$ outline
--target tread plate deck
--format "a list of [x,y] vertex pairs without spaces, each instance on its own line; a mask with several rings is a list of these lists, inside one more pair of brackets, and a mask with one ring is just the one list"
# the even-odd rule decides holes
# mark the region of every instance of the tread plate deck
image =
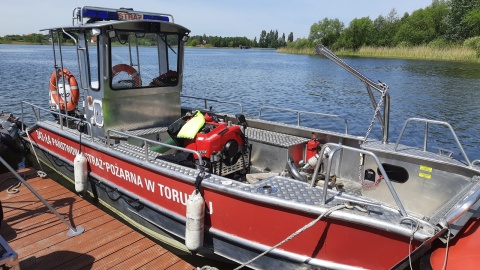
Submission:
[[151,269],[152,265],[160,269],[194,269],[196,268],[180,258],[78,196],[51,179],[44,179],[37,177],[35,169],[23,169],[18,173],[68,221],[85,229],[83,233],[74,237],[67,236],[68,228],[35,197],[24,185],[20,186],[18,194],[8,194],[6,188],[18,182],[10,173],[0,175],[0,197],[3,205],[4,217],[0,233],[18,255],[21,269]]

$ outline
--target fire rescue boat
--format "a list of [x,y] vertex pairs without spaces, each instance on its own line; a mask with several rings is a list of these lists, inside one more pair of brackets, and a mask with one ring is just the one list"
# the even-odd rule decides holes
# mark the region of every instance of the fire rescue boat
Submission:
[[[362,268],[377,269],[404,268],[438,244],[444,245],[453,239],[478,209],[480,194],[480,175],[479,160],[470,162],[451,126],[445,122],[416,118],[407,120],[396,143],[388,142],[390,97],[387,84],[373,82],[319,44],[315,50],[351,73],[364,83],[374,106],[371,128],[378,119],[383,129],[382,141],[348,134],[347,121],[344,133],[285,124],[264,120],[260,110],[259,117],[244,117],[241,107],[237,114],[214,113],[207,108],[189,108],[182,105],[182,100],[196,98],[206,103],[213,100],[203,97],[182,96],[184,45],[189,37],[189,29],[175,23],[172,15],[123,9],[82,7],[74,9],[73,25],[47,29],[52,39],[53,62],[48,92],[50,109],[27,102],[22,103],[26,113],[31,108],[36,121],[22,138],[37,154],[41,161],[70,179],[76,190],[84,196],[91,196],[109,207],[127,221],[156,237],[178,248],[207,256],[219,256],[255,269],[358,269]],[[459,160],[447,155],[427,151],[428,129],[432,124],[445,126],[461,155]],[[419,149],[401,144],[403,133],[413,123],[425,124],[425,149]],[[77,64],[65,60],[65,45],[75,45]],[[299,115],[338,116],[310,112],[294,111]]]

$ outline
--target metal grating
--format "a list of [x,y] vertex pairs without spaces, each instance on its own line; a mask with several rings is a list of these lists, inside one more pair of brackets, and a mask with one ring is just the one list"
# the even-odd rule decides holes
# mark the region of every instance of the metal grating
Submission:
[[303,143],[309,142],[309,139],[297,136],[289,135],[270,131],[262,130],[254,128],[247,128],[245,133],[249,140],[258,141],[277,146],[285,147],[286,148]]
[[[273,197],[290,201],[297,203],[315,206],[320,206],[321,200],[322,200],[323,188],[316,187],[311,189],[310,184],[294,180],[279,176],[274,177],[270,177],[249,186],[244,186],[241,190],[261,194],[264,196]],[[392,224],[399,225],[399,221],[402,217],[399,211],[394,210],[390,211],[380,207],[368,206],[369,213],[365,213],[355,210],[341,210],[344,211],[349,211],[356,214],[369,217],[378,220],[391,223]],[[330,191],[327,197],[327,202],[326,207],[332,207],[344,203],[344,200],[332,199],[332,194]],[[263,186],[268,186],[275,187],[277,191],[276,192],[268,193],[259,192]]]

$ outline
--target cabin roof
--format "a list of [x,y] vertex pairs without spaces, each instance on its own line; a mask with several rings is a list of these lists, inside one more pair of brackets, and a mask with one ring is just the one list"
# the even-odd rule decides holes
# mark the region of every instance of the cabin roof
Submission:
[[[116,29],[136,31],[155,32],[155,33],[162,32],[175,33],[186,34],[190,32],[190,30],[178,24],[169,22],[146,20],[134,20],[130,21],[97,21],[92,23],[88,23],[81,25],[48,28],[46,29],[42,29],[39,31],[46,31],[48,30],[56,32],[59,31],[67,31],[78,32],[83,31],[94,28],[99,28]],[[158,25],[159,27],[154,26]]]

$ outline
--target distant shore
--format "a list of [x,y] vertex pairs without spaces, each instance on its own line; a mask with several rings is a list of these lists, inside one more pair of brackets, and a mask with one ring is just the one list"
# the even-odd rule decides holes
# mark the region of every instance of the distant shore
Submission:
[[[474,49],[463,46],[455,46],[444,48],[433,48],[426,46],[418,46],[414,47],[396,47],[392,48],[382,47],[361,47],[358,51],[348,50],[342,50],[334,51],[334,53],[340,56],[371,57],[369,58],[386,58],[405,59],[428,60],[452,61],[476,62],[480,63],[480,59],[477,55],[477,53]],[[291,48],[280,48],[276,50],[278,53],[303,54],[314,55],[314,48],[308,48],[297,49]]]
[[43,43],[27,42],[22,42],[14,41],[4,42],[0,41],[0,45],[50,45],[50,43],[48,41]]
[[[454,61],[480,63],[480,59],[475,49],[464,46],[455,46],[443,48],[434,48],[427,46],[403,47],[396,47],[392,48],[384,47],[370,47],[366,46],[361,48],[357,51],[349,50],[341,50],[333,51],[336,55],[343,56],[378,58],[406,59],[423,60]],[[299,49],[284,47],[276,49],[276,53],[297,54],[314,55],[314,48],[303,48]],[[49,42],[42,43],[24,42],[14,42],[0,42],[0,44],[17,45],[49,45]],[[187,46],[187,48],[220,49],[221,47],[204,46],[204,47],[197,46],[193,47]],[[257,48],[250,48],[252,49],[273,50],[275,49]],[[239,49],[241,48],[236,48],[226,47],[230,49]]]

